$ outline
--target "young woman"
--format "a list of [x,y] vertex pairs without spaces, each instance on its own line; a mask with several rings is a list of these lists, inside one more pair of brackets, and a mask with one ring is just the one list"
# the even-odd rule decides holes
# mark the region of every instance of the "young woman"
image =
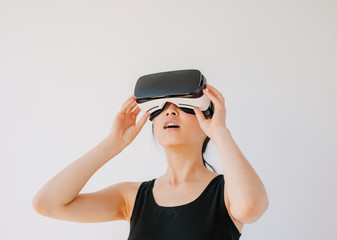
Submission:
[[[254,170],[236,145],[226,125],[226,113],[223,95],[214,87],[208,84],[203,91],[214,104],[214,115],[210,118],[205,118],[200,109],[194,108],[195,114],[186,113],[174,104],[169,102],[161,113],[153,119],[153,129],[156,139],[165,149],[168,167],[164,175],[148,181],[140,182],[121,182],[93,193],[79,193],[85,184],[96,171],[130,144],[139,133],[149,117],[149,113],[143,115],[136,124],[136,118],[140,111],[132,94],[124,103],[114,120],[110,134],[101,142],[87,153],[72,163],[47,182],[33,198],[33,206],[36,212],[45,216],[75,222],[101,222],[117,220],[127,220],[130,224],[129,239],[239,239],[244,223],[253,223],[261,216],[268,206],[267,194],[263,184]],[[224,174],[218,174],[207,169],[203,157],[206,146],[210,139],[214,142],[220,154]],[[173,124],[180,127],[167,127]]]

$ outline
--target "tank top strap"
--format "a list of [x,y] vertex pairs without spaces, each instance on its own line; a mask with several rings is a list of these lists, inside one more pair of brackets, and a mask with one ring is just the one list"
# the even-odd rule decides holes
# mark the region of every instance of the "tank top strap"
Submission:
[[[152,180],[143,181],[139,187],[136,196],[133,209],[130,220],[130,224],[132,222],[134,215],[139,216],[146,206],[151,208],[170,209],[178,209],[181,207],[189,206],[202,201],[205,197],[209,197],[214,198],[214,192],[219,191],[219,189],[221,193],[221,188],[219,188],[219,183],[223,185],[223,174],[219,174],[219,175],[213,178],[199,196],[193,201],[189,203],[178,206],[171,206],[173,207],[165,206],[159,206],[155,201],[153,195],[153,191],[152,191],[156,178],[150,179]],[[219,196],[219,192],[217,195]]]
[[147,195],[149,202],[148,204],[152,204],[153,207],[163,209],[172,209],[179,210],[183,208],[184,207],[191,207],[200,204],[202,204],[202,201],[205,201],[205,198],[210,195],[211,196],[215,195],[214,194],[213,192],[218,190],[219,187],[215,187],[219,184],[219,179],[221,182],[221,177],[223,180],[223,175],[221,174],[212,179],[207,185],[198,197],[192,201],[188,203],[176,206],[161,206],[157,204],[154,198],[153,194],[153,190],[154,183],[156,179],[153,179],[149,181],[147,188],[148,188]]
[[130,230],[128,240],[154,239],[169,240],[173,239],[178,240],[189,239],[200,240],[213,239],[238,240],[241,234],[232,221],[227,211],[224,201],[224,185],[225,183],[223,174],[220,174],[212,179],[200,195],[193,201],[189,203],[177,206],[167,207],[157,205],[153,197],[152,189],[156,178],[142,182],[137,193],[130,221]]
[[137,192],[134,204],[133,210],[131,215],[130,222],[132,225],[133,219],[136,215],[137,219],[142,213],[145,207],[149,202],[149,200],[151,197],[151,192],[149,192],[153,190],[151,188],[151,184],[155,179],[156,178],[147,181],[143,181],[139,187]]

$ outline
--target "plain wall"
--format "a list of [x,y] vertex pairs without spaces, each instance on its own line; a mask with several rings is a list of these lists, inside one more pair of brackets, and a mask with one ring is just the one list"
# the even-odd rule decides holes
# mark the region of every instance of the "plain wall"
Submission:
[[[0,239],[50,240],[67,239],[126,239],[129,232],[128,221],[118,221],[99,223],[77,223],[48,218],[37,214],[32,207],[32,196],[53,176],[94,147],[109,133],[113,119],[123,103],[133,92],[136,81],[143,74],[182,69],[199,69],[211,84],[224,95],[227,112],[227,125],[240,149],[263,181],[269,197],[269,208],[256,223],[244,225],[241,240],[326,239],[337,239],[337,176],[336,132],[337,72],[337,1],[305,1],[126,1],[34,1],[0,1],[0,56],[1,158]],[[167,167],[164,151],[153,139],[149,120],[134,141],[93,175],[80,193],[92,192],[122,181],[145,181],[161,176]],[[217,149],[211,140],[204,157],[219,173],[223,172]]]

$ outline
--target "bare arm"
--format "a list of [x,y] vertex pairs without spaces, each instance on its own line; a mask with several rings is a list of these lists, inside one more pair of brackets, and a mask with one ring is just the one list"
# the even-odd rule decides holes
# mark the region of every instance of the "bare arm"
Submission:
[[229,199],[231,212],[235,217],[237,219],[244,223],[253,223],[265,212],[268,207],[269,202],[266,190],[261,180],[253,168],[237,146],[230,132],[227,128],[225,129],[219,128],[216,136],[213,140],[220,154],[226,183],[224,191],[225,196],[224,197]]
[[81,190],[94,173],[113,157],[121,152],[123,149],[120,143],[116,142],[109,136],[108,136],[96,146],[87,153],[69,165],[46,183],[36,194],[33,199],[33,203],[34,209],[48,212],[68,204],[76,198]]
[[132,94],[124,103],[116,117],[112,126],[111,133],[106,137],[97,145],[88,152],[69,165],[46,183],[33,197],[32,204],[35,211],[45,216],[66,220],[80,222],[98,222],[122,219],[126,219],[127,204],[124,199],[130,189],[134,189],[135,184],[131,182],[126,182],[118,183],[96,192],[79,194],[81,190],[94,173],[112,158],[121,152],[125,147],[129,145],[138,134],[144,125],[149,115],[150,114],[144,114],[136,125],[136,117],[140,111],[139,106],[135,108],[136,104],[134,96]]
[[242,153],[232,137],[230,132],[226,125],[226,116],[225,99],[219,90],[208,84],[206,84],[208,91],[204,88],[203,91],[210,99],[214,104],[215,111],[212,119],[206,119],[198,108],[194,109],[201,127],[206,134],[210,137],[215,144],[219,152],[221,157],[225,180],[224,195],[225,202],[227,202],[230,206],[228,210],[235,219],[242,223],[252,223],[258,219],[268,207],[268,198],[266,190],[261,180],[251,165]]

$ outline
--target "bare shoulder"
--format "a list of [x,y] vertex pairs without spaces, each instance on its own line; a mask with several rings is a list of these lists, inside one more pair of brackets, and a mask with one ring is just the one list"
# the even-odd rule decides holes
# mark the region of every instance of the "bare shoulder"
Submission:
[[130,224],[131,213],[132,215],[133,208],[138,190],[142,182],[123,182],[122,192],[124,197],[126,206],[125,207],[125,211],[126,219]]

